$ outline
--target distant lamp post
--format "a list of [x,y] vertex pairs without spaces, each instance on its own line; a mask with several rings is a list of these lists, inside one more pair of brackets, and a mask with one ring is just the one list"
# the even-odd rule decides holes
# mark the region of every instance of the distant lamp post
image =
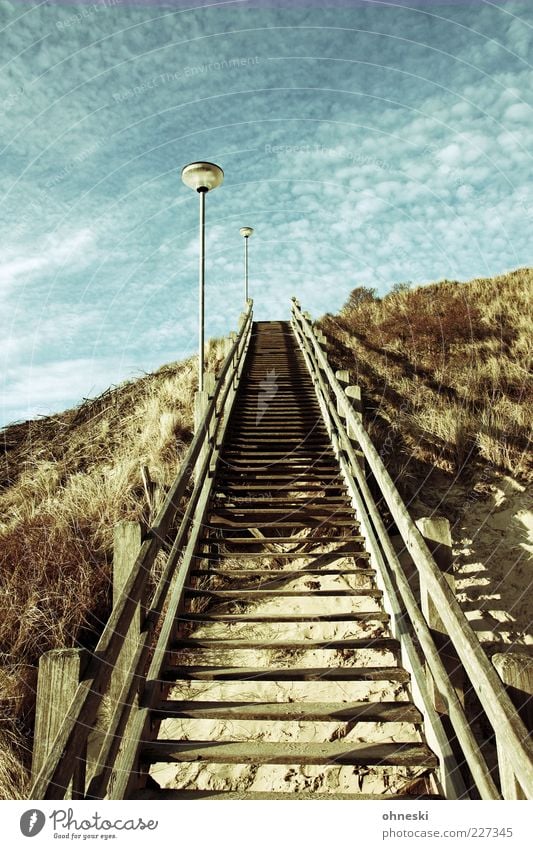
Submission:
[[240,229],[240,233],[244,238],[245,250],[244,261],[245,283],[245,306],[247,305],[248,299],[248,242],[249,238],[254,232],[253,228],[246,226]]
[[199,262],[199,391],[203,391],[204,383],[204,318],[205,310],[204,306],[205,290],[205,194],[223,183],[224,172],[218,165],[208,162],[195,162],[187,165],[182,169],[181,177],[184,184],[198,192],[200,200],[200,220],[199,237],[200,241]]

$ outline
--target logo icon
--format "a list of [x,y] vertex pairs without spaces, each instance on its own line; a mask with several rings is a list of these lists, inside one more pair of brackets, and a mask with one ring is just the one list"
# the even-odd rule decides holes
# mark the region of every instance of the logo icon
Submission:
[[256,419],[256,426],[260,423],[270,404],[276,395],[278,390],[276,372],[274,367],[273,369],[266,372],[266,378],[262,380],[259,386],[260,391],[258,395],[258,401]]
[[37,809],[30,809],[22,814],[20,821],[20,829],[23,835],[27,837],[33,837],[40,833],[44,826],[46,821],[45,813]]

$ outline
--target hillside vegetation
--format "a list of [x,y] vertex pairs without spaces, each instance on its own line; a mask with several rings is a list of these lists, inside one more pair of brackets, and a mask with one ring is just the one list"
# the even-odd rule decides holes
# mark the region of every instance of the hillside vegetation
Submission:
[[[195,361],[187,360],[125,384],[60,415],[7,427],[0,437],[0,798],[26,798],[28,793],[37,666],[40,655],[52,647],[93,646],[110,609],[113,525],[124,518],[148,522],[176,474],[192,433]],[[447,281],[417,288],[401,285],[381,299],[369,288],[355,288],[338,316],[326,315],[319,323],[329,339],[328,354],[336,367],[350,370],[352,381],[362,385],[366,425],[404,495],[421,492],[430,504],[435,470],[449,480],[503,471],[525,482],[532,477],[529,430],[533,409],[530,379],[533,269],[522,269],[507,275],[463,284]],[[158,498],[149,505],[141,473],[143,465],[158,485]],[[221,361],[221,344],[212,341],[209,351],[210,368]]]
[[[73,410],[58,415],[10,426],[0,433],[0,712],[0,798],[24,798],[28,793],[38,657],[48,649],[80,645],[93,646],[110,610],[113,525],[123,518],[147,522],[175,477],[192,434],[194,394],[197,376],[195,360],[165,366],[156,372],[113,389]],[[149,507],[140,467],[147,467],[151,479],[158,484],[156,499]],[[213,341],[208,352],[211,367],[222,358],[220,345]]]
[[356,287],[338,316],[327,315],[318,323],[329,340],[328,355],[338,368],[349,369],[353,381],[362,385],[366,423],[388,467],[400,481],[405,494],[435,467],[454,476],[470,476],[480,469],[504,472],[524,481],[532,478],[531,425],[533,417],[533,395],[531,386],[533,269],[526,267],[498,277],[462,283],[447,281],[413,288],[408,284],[400,284],[384,297],[377,297],[373,288]]

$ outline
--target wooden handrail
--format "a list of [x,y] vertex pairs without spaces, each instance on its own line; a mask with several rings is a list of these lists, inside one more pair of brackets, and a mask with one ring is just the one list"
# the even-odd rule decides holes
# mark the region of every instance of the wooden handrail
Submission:
[[429,627],[415,599],[374,500],[354,448],[335,406],[329,404],[328,383],[320,371],[313,353],[305,348],[305,341],[300,328],[295,326],[296,336],[302,346],[304,358],[320,392],[321,409],[331,432],[331,438],[357,511],[357,515],[365,541],[381,576],[394,610],[393,624],[398,634],[406,662],[411,668],[421,695],[422,702],[421,709],[435,736],[440,756],[447,762],[441,779],[448,798],[464,798],[467,792],[459,772],[454,756],[424,680],[416,647],[403,621],[403,609],[396,602],[396,588],[389,578],[387,565],[392,572],[404,606],[407,611],[428,665],[441,693],[444,697],[459,742],[482,799],[497,799],[501,798],[467,720],[459,700],[441,660]]
[[318,369],[323,373],[332,395],[355,436],[416,567],[427,583],[449,637],[469,677],[497,737],[499,749],[503,752],[528,798],[533,798],[533,743],[528,739],[528,734],[504,688],[500,679],[489,660],[409,513],[367,432],[355,413],[333,371],[308,319],[294,298],[292,310],[294,323],[300,330],[302,342],[313,355]]
[[[225,408],[232,388],[241,369],[251,331],[253,310],[253,302],[249,301],[234,342],[224,361],[211,398],[175,479],[154,522],[142,544],[136,560],[84,671],[83,676],[49,752],[34,782],[30,795],[31,799],[63,798],[77,763],[85,757],[87,739],[94,725],[98,711],[109,685],[110,678],[134,615],[144,596],[154,562],[166,539],[191,479],[193,471],[206,441],[206,435],[214,418],[218,416],[227,421],[229,409]],[[165,603],[170,581],[174,572],[208,473],[211,456],[217,447],[210,445],[194,488],[165,568],[157,586],[146,622],[145,646],[134,657],[136,669],[141,667],[149,649],[146,644]],[[114,716],[110,725],[118,726],[119,720]],[[220,403],[221,412],[216,411]]]

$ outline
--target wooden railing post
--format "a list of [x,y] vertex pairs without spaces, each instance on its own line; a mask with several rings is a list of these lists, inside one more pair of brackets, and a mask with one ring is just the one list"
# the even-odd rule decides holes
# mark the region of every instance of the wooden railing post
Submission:
[[[360,386],[355,384],[350,384],[350,372],[347,370],[336,370],[335,376],[341,385],[348,400],[350,405],[358,419],[362,422],[362,399]],[[346,433],[351,440],[358,444],[358,439],[354,429],[350,422],[347,418],[345,409],[338,398],[337,401],[337,411],[340,417],[345,420]],[[356,453],[361,469],[365,472],[365,466],[364,455],[359,448]]]
[[[464,676],[463,669],[455,652],[427,586],[423,573],[419,573],[420,602],[422,611],[428,625],[431,630],[435,643],[444,666],[463,705],[464,703]],[[451,590],[455,593],[455,581],[453,570],[452,540],[450,522],[444,517],[433,516],[420,518],[415,522]],[[431,675],[428,671],[428,688],[433,697],[435,708],[441,713],[446,711],[445,705],[435,685]]]
[[[53,746],[54,740],[76,691],[81,677],[84,653],[82,649],[54,649],[43,654],[39,661],[32,766],[32,779],[35,780]],[[83,798],[85,790],[85,758],[76,765],[73,774],[73,778],[63,798]]]
[[141,476],[145,493],[147,505],[147,524],[150,525],[157,512],[157,505],[159,489],[157,482],[152,479],[147,465],[143,464],[141,466]]
[[[533,732],[533,656],[512,652],[494,654],[492,661],[504,684],[512,701],[521,717],[528,732]],[[505,753],[505,740],[502,740],[496,728],[496,736],[498,755],[498,764],[503,798],[509,800],[526,799],[527,797],[519,783],[513,770],[510,765]]]
[[[141,525],[137,522],[131,521],[121,521],[114,526],[113,554],[113,605],[116,605],[125,584],[129,577],[141,547],[142,537]],[[111,678],[109,693],[112,703],[117,699],[123,687],[133,658],[136,652],[139,640],[143,615],[142,604],[138,605],[132,619]]]
[[[106,695],[98,712],[96,726],[88,741],[88,776],[89,780],[100,773],[98,757],[106,732],[108,721],[120,699],[123,688],[129,676],[131,667],[138,648],[141,635],[141,628],[144,617],[144,608],[141,600],[134,612],[111,675]],[[117,604],[126,583],[131,573],[142,544],[142,529],[140,523],[133,521],[119,521],[113,529],[113,560],[112,573],[113,607]],[[133,717],[131,712],[123,735],[127,740],[127,729]],[[139,705],[137,695],[132,703],[133,709]]]

